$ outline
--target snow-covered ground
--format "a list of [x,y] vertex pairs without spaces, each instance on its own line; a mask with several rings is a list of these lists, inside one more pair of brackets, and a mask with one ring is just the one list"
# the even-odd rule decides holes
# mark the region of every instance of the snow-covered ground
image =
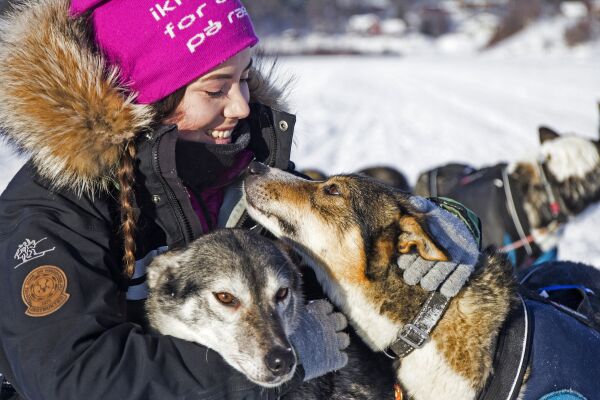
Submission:
[[[570,50],[557,43],[560,39],[549,26],[554,22],[548,21],[530,29],[493,51],[482,53],[447,50],[464,49],[464,37],[452,42],[451,37],[437,44],[439,50],[424,51],[431,43],[413,44],[423,49],[408,57],[293,57],[281,59],[281,74],[295,74],[296,80],[290,100],[298,117],[293,158],[299,168],[317,167],[328,173],[351,172],[363,167],[384,164],[399,168],[414,183],[419,172],[450,161],[464,162],[480,166],[519,159],[535,151],[537,146],[537,126],[545,124],[563,132],[573,132],[592,137],[598,137],[598,112],[596,102],[600,100],[600,45],[593,44]],[[560,258],[588,262],[600,268],[600,206],[591,209],[570,223],[560,248]],[[23,159],[13,156],[6,146],[0,144],[0,192],[21,165]]]

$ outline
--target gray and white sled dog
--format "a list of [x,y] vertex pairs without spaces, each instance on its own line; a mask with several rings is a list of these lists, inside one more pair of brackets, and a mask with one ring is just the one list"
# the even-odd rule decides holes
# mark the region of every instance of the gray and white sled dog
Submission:
[[295,372],[297,361],[288,337],[296,329],[298,308],[302,303],[299,274],[287,255],[274,244],[265,238],[239,230],[221,230],[202,237],[183,250],[172,251],[155,258],[147,270],[149,292],[146,307],[150,325],[161,333],[204,345],[218,352],[228,364],[245,375],[249,380],[266,387],[276,386],[291,379]]
[[[226,362],[253,382],[264,387],[273,387],[283,384],[292,378],[298,365],[298,357],[292,349],[289,338],[297,326],[300,310],[304,303],[299,269],[290,256],[290,248],[247,230],[223,229],[200,237],[185,249],[171,251],[156,257],[147,269],[149,290],[146,309],[150,325],[160,333],[204,345],[220,354]],[[394,377],[391,363],[387,358],[373,352],[354,336],[347,350],[349,364],[341,370],[307,382],[284,395],[283,399],[321,400],[380,399],[393,396]]]

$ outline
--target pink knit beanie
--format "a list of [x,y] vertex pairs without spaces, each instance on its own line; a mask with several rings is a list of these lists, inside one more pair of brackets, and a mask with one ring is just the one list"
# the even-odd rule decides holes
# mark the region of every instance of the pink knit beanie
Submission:
[[137,103],[148,104],[160,100],[200,77],[239,52],[256,44],[258,40],[246,10],[238,0],[72,0],[70,12],[73,17],[90,11],[97,43],[110,64],[118,66],[123,83],[139,93]]

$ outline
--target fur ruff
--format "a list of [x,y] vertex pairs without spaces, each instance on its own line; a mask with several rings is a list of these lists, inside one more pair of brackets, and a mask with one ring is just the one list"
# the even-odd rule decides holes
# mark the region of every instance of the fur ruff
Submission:
[[[73,190],[77,193],[92,195],[107,189],[114,178],[126,145],[138,135],[152,127],[154,112],[151,106],[135,104],[135,93],[129,92],[119,79],[118,68],[107,67],[105,59],[95,48],[85,16],[74,20],[68,14],[69,0],[33,0],[16,6],[0,20],[0,129],[5,139],[16,146],[18,152],[29,154],[41,177],[55,190],[65,188]],[[282,91],[268,85],[267,79],[255,70],[252,74],[252,99],[280,109],[285,105],[274,100],[282,97]]]

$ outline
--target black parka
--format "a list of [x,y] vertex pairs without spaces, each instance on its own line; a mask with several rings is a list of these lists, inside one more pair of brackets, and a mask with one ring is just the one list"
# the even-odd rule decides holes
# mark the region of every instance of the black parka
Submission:
[[[68,0],[35,0],[18,10],[0,29],[0,130],[20,149],[31,157],[0,196],[0,370],[26,399],[242,399],[275,398],[303,380],[301,367],[292,382],[271,391],[256,386],[226,364],[218,354],[199,345],[150,332],[143,324],[143,269],[158,252],[184,246],[203,233],[175,168],[176,126],[152,127],[152,110],[128,99],[89,41],[85,21],[68,19]],[[263,104],[278,93],[271,87],[265,88],[263,78],[254,71],[250,123],[252,136],[250,147],[258,160],[287,170],[295,117]],[[125,144],[133,138],[137,146],[136,171],[136,273],[133,282],[124,278],[116,169]],[[222,210],[227,226],[239,226],[248,222],[234,187],[228,192]]]

